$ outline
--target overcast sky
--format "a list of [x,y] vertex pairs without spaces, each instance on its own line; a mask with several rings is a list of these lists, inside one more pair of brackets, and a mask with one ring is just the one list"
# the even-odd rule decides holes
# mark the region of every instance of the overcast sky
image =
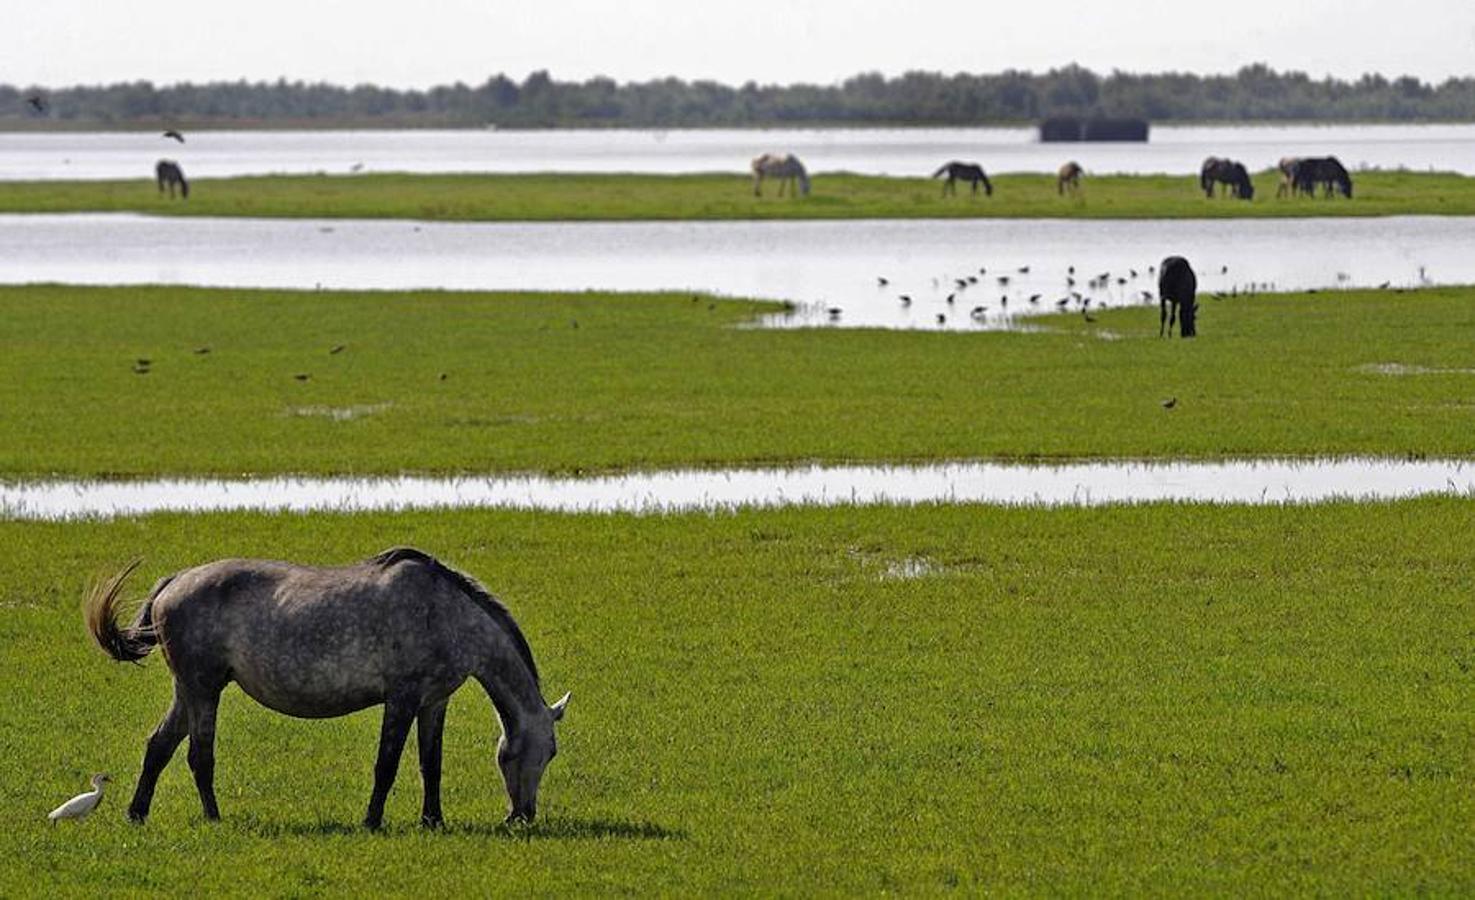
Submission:
[[673,76],[743,83],[834,82],[861,71],[995,72],[1009,67],[1040,71],[1075,61],[1094,70],[1228,72],[1253,61],[1320,75],[1412,74],[1428,80],[1475,75],[1475,0],[1236,0],[1205,3],[1182,0],[1105,0],[1062,2],[783,0],[768,3],[715,0],[555,0],[516,3],[491,0],[421,0],[390,3],[371,0],[128,0],[24,0],[7,6],[0,29],[0,82],[52,86],[144,79],[160,82],[285,78],[414,87],[454,82],[478,83],[500,71],[519,80],[534,69],[548,69],[559,81],[604,75],[623,81]]

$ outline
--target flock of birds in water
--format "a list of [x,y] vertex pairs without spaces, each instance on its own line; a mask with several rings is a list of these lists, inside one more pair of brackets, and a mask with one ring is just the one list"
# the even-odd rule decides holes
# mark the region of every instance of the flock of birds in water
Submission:
[[[1059,290],[1050,293],[1020,290],[1021,284],[1033,272],[1030,264],[1011,268],[991,270],[981,265],[976,272],[935,276],[930,279],[935,307],[935,323],[941,327],[962,314],[977,324],[985,323],[991,312],[1008,317],[1012,309],[1026,313],[1079,312],[1087,322],[1096,322],[1092,311],[1130,303],[1152,304],[1158,299],[1156,293],[1140,285],[1151,284],[1157,270],[1155,265],[1146,265],[1142,270],[1130,266],[1124,271],[1105,271],[1088,275],[1070,264],[1063,274]],[[913,293],[901,292],[894,295],[900,309],[909,310],[921,301]],[[823,311],[830,322],[840,322],[846,310],[839,306],[826,306]],[[894,290],[893,278],[881,275],[876,277],[877,290]],[[1241,293],[1237,285],[1231,292],[1208,292],[1213,299],[1224,299]],[[1272,289],[1274,285],[1257,283],[1247,286],[1247,292]],[[1223,264],[1217,271],[1221,275],[1228,275],[1229,267]],[[987,300],[979,295],[989,292]]]

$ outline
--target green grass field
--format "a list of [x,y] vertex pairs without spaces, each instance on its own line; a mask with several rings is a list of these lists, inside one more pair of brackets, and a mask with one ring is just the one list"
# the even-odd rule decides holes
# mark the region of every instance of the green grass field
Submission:
[[[1388,504],[1271,508],[1151,507],[1048,511],[953,507],[788,510],[650,518],[471,512],[388,515],[201,515],[68,524],[0,523],[7,563],[0,570],[0,781],[0,894],[451,894],[945,892],[1096,895],[1468,894],[1475,890],[1475,604],[1470,501],[1446,499]],[[224,555],[257,555],[329,563],[352,561],[396,543],[413,543],[482,578],[514,609],[537,654],[547,696],[574,691],[534,827],[503,832],[504,797],[493,760],[496,720],[474,684],[457,694],[446,729],[446,832],[420,832],[413,740],[381,835],[360,831],[379,723],[374,711],[325,722],[286,719],[229,690],[221,712],[217,781],[224,822],[204,824],[181,751],[163,777],[149,824],[135,828],[122,819],[148,733],[167,704],[170,678],[157,654],[139,668],[110,662],[85,637],[77,606],[91,579],[142,553],[135,595],[161,574]],[[100,812],[80,826],[50,827],[44,815],[101,769],[118,779]]]
[[1475,215],[1475,178],[1446,173],[1354,172],[1354,199],[1276,199],[1277,172],[1256,173],[1257,197],[1251,202],[1204,197],[1194,176],[1088,176],[1079,197],[1059,197],[1053,175],[998,175],[994,197],[941,197],[941,181],[836,174],[815,176],[812,195],[801,199],[752,196],[750,179],[739,175],[446,175],[270,176],[196,180],[188,202],[160,197],[152,180],[0,183],[0,212],[140,212],[163,215],[348,218],[398,218],[453,221],[811,219],[972,217],[1151,218],[1366,216],[1423,214]]
[[[1106,310],[1093,325],[1076,316],[1050,317],[1046,333],[937,333],[834,329],[780,331],[736,327],[777,306],[681,295],[487,295],[431,292],[378,294],[49,286],[0,289],[0,476],[179,474],[558,471],[819,461],[1120,457],[1193,458],[1311,454],[1470,455],[1475,452],[1474,359],[1465,336],[1475,333],[1475,289],[1451,288],[1406,293],[1357,291],[1201,300],[1201,336],[1194,341],[1158,340],[1156,307]],[[138,358],[152,361],[148,374],[133,373]]]

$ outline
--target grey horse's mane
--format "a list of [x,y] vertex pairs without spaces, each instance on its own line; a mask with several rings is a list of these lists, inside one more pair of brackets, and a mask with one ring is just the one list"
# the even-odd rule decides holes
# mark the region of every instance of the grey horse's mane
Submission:
[[385,551],[369,559],[370,563],[385,567],[408,561],[417,562],[430,568],[439,576],[448,580],[459,589],[507,633],[518,653],[528,668],[536,685],[540,682],[538,671],[528,642],[508,609],[473,578],[446,565],[428,554],[414,548],[396,547]]

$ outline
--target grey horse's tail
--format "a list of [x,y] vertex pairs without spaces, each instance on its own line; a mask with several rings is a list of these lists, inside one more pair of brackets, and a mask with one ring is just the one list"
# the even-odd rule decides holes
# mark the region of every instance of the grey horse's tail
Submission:
[[142,563],[141,559],[134,561],[110,579],[100,580],[88,595],[84,605],[84,619],[90,632],[100,647],[116,661],[137,662],[146,656],[158,643],[158,637],[152,621],[152,601],[172,577],[160,581],[142,605],[131,624],[120,628],[117,619],[122,587],[127,578]]

